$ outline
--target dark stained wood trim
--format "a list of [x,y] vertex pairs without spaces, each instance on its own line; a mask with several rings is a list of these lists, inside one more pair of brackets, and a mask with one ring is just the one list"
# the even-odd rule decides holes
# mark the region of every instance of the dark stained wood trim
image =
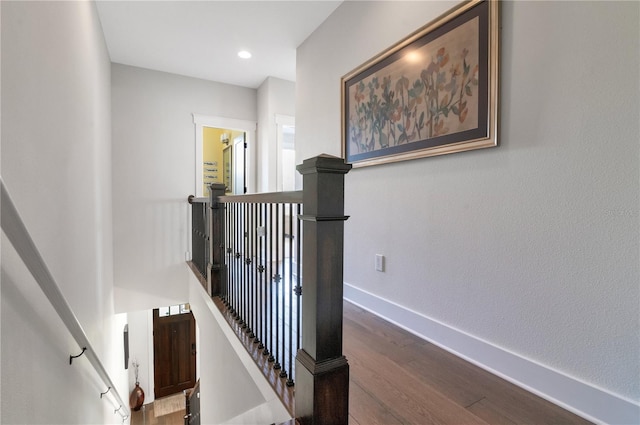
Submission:
[[293,416],[295,407],[294,400],[294,387],[290,387],[285,384],[288,379],[279,377],[280,371],[273,369],[273,362],[269,362],[267,356],[264,356],[262,350],[258,350],[258,345],[253,338],[250,337],[229,311],[223,302],[219,297],[213,297],[214,303],[238,338],[270,384],[286,408],[289,413]]
[[320,425],[347,424],[349,414],[349,365],[342,352],[343,329],[343,279],[344,223],[348,218],[344,214],[344,178],[352,167],[339,158],[324,155],[305,160],[297,169],[303,177],[303,214],[300,218],[303,224],[302,309],[302,343],[296,357],[296,406],[295,417],[302,425]]
[[194,275],[205,290],[206,292],[207,288],[207,281],[204,276],[200,273],[193,261],[187,261],[188,266],[194,274]]
[[288,192],[278,192],[262,193],[238,195],[225,195],[219,197],[219,201],[223,203],[287,203],[285,204],[294,203],[302,203],[303,199],[303,191],[290,191]]

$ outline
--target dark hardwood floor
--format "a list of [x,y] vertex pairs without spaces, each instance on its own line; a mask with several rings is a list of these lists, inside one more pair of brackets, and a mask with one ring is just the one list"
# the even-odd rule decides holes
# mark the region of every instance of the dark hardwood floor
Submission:
[[[567,411],[465,361],[352,304],[344,302],[344,351],[350,366],[349,425],[438,424],[464,425],[479,424],[527,424],[531,425],[556,424],[588,424],[589,422]],[[133,416],[132,424],[183,425],[182,413],[154,418],[152,406],[147,406],[144,422],[140,413]]]
[[589,422],[567,411],[469,363],[409,333],[352,304],[344,302],[344,352],[350,364],[350,425],[397,424],[588,424]]

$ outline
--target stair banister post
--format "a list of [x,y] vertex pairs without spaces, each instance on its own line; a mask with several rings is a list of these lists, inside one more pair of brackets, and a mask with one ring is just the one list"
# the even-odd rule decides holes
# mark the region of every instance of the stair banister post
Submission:
[[225,195],[225,185],[221,183],[212,183],[209,188],[210,210],[208,227],[209,239],[209,263],[207,269],[207,279],[211,297],[220,295],[224,284],[225,273],[224,268],[224,205],[219,202],[219,197]]
[[344,216],[344,178],[351,168],[343,159],[326,155],[321,155],[304,161],[296,167],[303,177],[303,214],[300,218],[303,222],[302,320],[302,345],[296,356],[296,375],[295,416],[302,425],[348,424],[349,366],[342,352],[344,223],[348,217]]

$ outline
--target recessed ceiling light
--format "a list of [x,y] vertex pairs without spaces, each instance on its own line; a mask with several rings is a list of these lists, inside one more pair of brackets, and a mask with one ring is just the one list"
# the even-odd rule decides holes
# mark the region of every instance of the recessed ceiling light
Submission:
[[239,57],[244,59],[248,59],[252,57],[252,55],[250,52],[246,51],[242,50],[244,51],[239,51],[238,54]]

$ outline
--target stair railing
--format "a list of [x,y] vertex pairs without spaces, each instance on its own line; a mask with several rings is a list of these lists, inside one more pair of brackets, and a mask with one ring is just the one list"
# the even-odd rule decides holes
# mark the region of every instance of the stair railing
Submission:
[[3,180],[0,178],[1,193],[0,204],[1,208],[0,217],[0,226],[25,265],[32,275],[51,304],[82,351],[79,355],[69,355],[69,363],[72,364],[73,360],[82,355],[86,356],[92,366],[100,377],[107,389],[104,393],[100,393],[100,398],[107,394],[111,394],[119,406],[115,411],[122,417],[123,422],[131,416],[127,406],[124,402],[94,349],[82,327],[62,293],[59,287],[44,261],[19,214],[8,192]]
[[[220,299],[242,333],[241,339],[250,341],[248,351],[259,354],[262,359],[254,357],[256,362],[269,365],[268,378],[279,376],[280,382],[270,382],[275,386],[295,386],[295,417],[302,425],[348,423],[348,401],[349,367],[342,353],[343,257],[344,223],[348,218],[344,214],[344,176],[352,167],[339,158],[322,155],[304,161],[297,169],[303,176],[303,191],[247,195],[224,195],[224,184],[210,185],[208,208],[203,212],[193,212],[193,217],[204,217],[205,226],[193,224],[195,240],[197,227],[211,230],[192,243],[192,249],[207,250],[193,254],[194,263],[207,254],[206,266],[200,273],[206,277],[210,296]],[[196,211],[201,211],[202,198],[189,198]]]

